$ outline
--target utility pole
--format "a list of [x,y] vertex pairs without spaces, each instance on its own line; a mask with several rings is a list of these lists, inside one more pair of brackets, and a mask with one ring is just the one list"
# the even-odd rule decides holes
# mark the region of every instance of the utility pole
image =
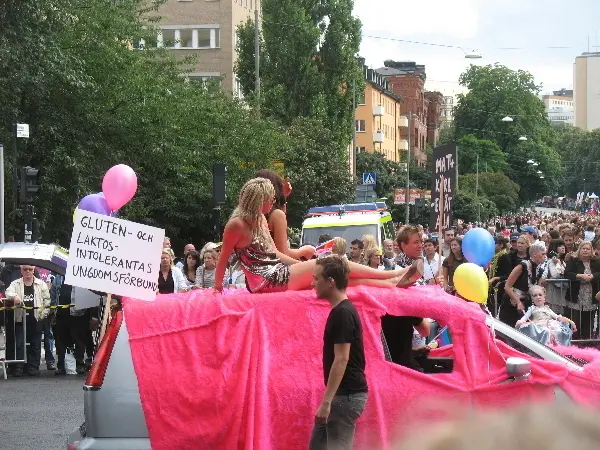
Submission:
[[5,186],[4,159],[4,146],[0,143],[0,244],[3,244],[5,241],[5,208],[4,204],[5,198]]
[[260,39],[259,16],[258,4],[255,10],[255,85],[256,107],[256,112],[258,117],[260,118],[261,96],[260,68]]
[[356,146],[356,107],[357,109],[356,100],[356,79],[353,79],[352,83],[353,97],[353,126],[351,158],[352,158],[352,172],[353,180],[356,176],[357,153]]
[[409,112],[407,116],[408,116],[408,141],[407,164],[407,169],[406,192],[406,204],[405,225],[409,225],[410,213],[409,203],[410,197],[410,166],[411,162],[412,142],[411,138],[412,118],[412,112]]
[[479,223],[480,221],[480,205],[478,197],[479,174],[478,165],[479,160],[479,156],[477,153],[476,158],[476,187],[475,194],[477,206],[477,217]]
[[17,143],[17,121],[13,125],[13,137],[12,135],[13,141],[13,171],[12,169],[13,174],[12,178],[13,184],[13,211],[16,211],[18,208],[17,199],[18,181],[18,177],[17,170],[18,172],[17,163],[18,152]]

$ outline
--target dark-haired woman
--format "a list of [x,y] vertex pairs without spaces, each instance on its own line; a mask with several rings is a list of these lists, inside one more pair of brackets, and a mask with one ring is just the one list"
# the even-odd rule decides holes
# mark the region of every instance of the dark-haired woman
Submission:
[[289,245],[287,230],[288,227],[286,213],[287,199],[292,191],[291,183],[287,180],[283,180],[274,170],[264,169],[257,172],[257,177],[264,178],[270,181],[275,190],[275,199],[272,211],[266,216],[270,232],[276,247],[278,251],[296,260],[310,259],[314,256],[316,251],[315,247],[308,245],[302,247],[298,249],[292,249]]
[[201,263],[200,253],[195,250],[190,250],[186,255],[183,265],[182,272],[183,272],[185,285],[187,290],[190,290],[195,288],[197,270]]
[[444,261],[442,265],[443,269],[443,279],[444,289],[446,292],[454,294],[455,290],[453,282],[453,277],[456,270],[460,265],[466,261],[462,252],[462,242],[461,238],[453,238],[450,243],[451,253]]

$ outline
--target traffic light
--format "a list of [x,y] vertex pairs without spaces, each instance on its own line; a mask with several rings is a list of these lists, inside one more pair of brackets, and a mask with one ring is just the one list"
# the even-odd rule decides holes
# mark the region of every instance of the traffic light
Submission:
[[26,167],[21,167],[20,172],[20,201],[23,205],[27,204],[31,204],[35,202],[39,188],[37,177],[38,177],[39,170],[28,166]]

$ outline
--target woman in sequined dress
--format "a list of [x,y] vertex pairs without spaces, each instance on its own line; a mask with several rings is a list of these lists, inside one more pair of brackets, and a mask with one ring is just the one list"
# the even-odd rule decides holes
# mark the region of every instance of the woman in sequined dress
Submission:
[[[269,213],[275,200],[275,189],[269,180],[262,178],[255,178],[246,183],[240,193],[238,205],[227,224],[224,231],[222,249],[215,276],[215,289],[220,292],[223,288],[222,281],[229,256],[234,251],[245,274],[248,289],[254,293],[274,292],[310,289],[312,285],[315,260],[300,262],[278,251],[270,234],[265,214]],[[418,266],[392,271],[381,271],[350,262],[350,270],[351,284],[355,285],[359,284],[383,287],[392,287],[401,282],[404,286],[420,276]]]

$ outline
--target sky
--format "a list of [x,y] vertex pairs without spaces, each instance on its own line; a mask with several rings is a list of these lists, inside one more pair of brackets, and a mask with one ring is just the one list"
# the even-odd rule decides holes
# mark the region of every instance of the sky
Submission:
[[[426,66],[426,90],[438,90],[448,96],[465,91],[457,82],[460,75],[471,63],[482,65],[500,63],[514,70],[521,69],[532,73],[537,84],[542,84],[542,94],[563,88],[573,89],[573,65],[575,57],[588,50],[588,36],[591,51],[600,52],[600,0],[355,0],[354,14],[361,19],[363,39],[360,53],[370,68],[382,68],[384,60],[413,61]],[[395,41],[391,39],[396,39],[451,46],[446,47]],[[479,53],[483,59],[465,59],[465,53]]]

